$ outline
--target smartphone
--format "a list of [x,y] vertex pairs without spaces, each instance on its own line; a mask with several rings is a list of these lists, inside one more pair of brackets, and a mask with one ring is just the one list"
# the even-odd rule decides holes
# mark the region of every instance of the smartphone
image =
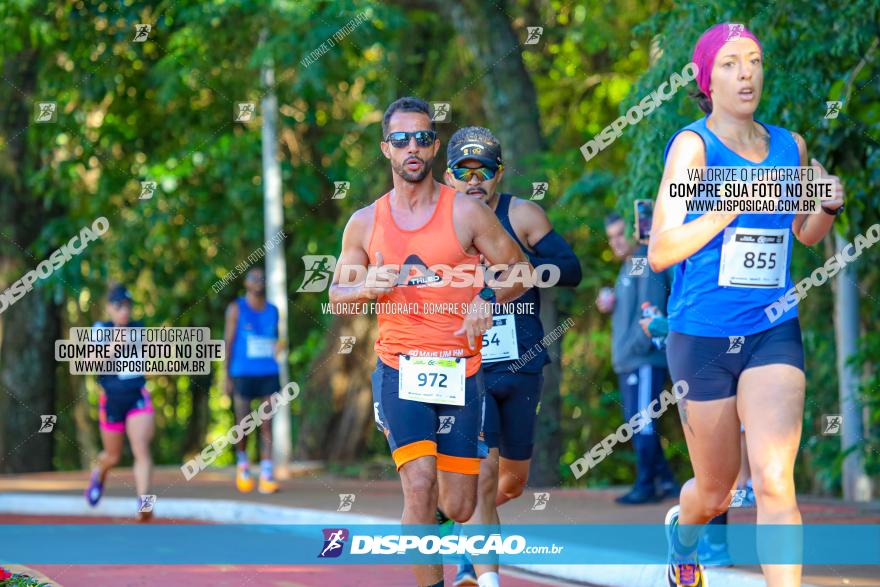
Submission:
[[635,231],[637,238],[640,243],[647,243],[650,237],[650,231],[652,223],[654,202],[651,200],[637,200],[634,202],[635,210]]

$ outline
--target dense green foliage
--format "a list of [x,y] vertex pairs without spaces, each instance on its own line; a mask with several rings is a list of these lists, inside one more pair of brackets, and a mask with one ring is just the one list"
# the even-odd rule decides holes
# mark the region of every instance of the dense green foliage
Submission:
[[[293,379],[307,382],[310,365],[324,347],[329,318],[319,312],[326,295],[295,293],[303,277],[303,254],[336,254],[346,218],[389,188],[391,176],[378,148],[382,111],[392,99],[409,94],[452,103],[452,124],[439,128],[443,143],[459,125],[485,123],[480,82],[489,63],[478,63],[446,18],[425,3],[181,0],[155,2],[14,0],[0,4],[0,55],[6,77],[26,66],[11,64],[26,55],[36,88],[19,92],[16,79],[6,79],[0,98],[21,102],[56,101],[58,123],[0,128],[0,166],[18,165],[4,152],[16,131],[25,134],[27,155],[13,174],[27,188],[29,207],[52,218],[22,254],[26,261],[3,265],[0,281],[4,288],[94,218],[107,216],[111,232],[38,288],[64,306],[66,327],[90,324],[103,315],[102,297],[109,279],[131,283],[138,303],[136,314],[150,325],[211,326],[215,338],[221,338],[223,309],[238,292],[239,282],[214,293],[212,285],[263,243],[260,113],[260,64],[272,61],[280,110],[279,147],[282,169],[291,342],[290,367]],[[602,217],[614,208],[630,215],[633,198],[654,198],[662,169],[662,149],[673,132],[702,114],[682,91],[587,164],[578,148],[687,61],[701,31],[722,20],[746,23],[761,38],[766,54],[766,84],[758,118],[803,134],[813,155],[844,180],[850,203],[840,228],[850,238],[878,221],[880,198],[880,51],[876,50],[880,5],[870,0],[844,3],[728,1],[580,2],[509,0],[505,9],[521,39],[527,26],[544,26],[541,43],[523,48],[523,60],[535,86],[547,146],[526,176],[551,184],[545,206],[557,229],[572,242],[583,263],[584,279],[578,290],[559,292],[560,311],[576,321],[563,340],[562,427],[565,451],[559,466],[566,483],[575,483],[566,465],[621,423],[620,400],[610,362],[609,319],[594,311],[597,289],[612,283],[618,270],[605,241]],[[801,310],[810,378],[799,477],[814,491],[835,491],[840,478],[840,442],[818,434],[820,415],[838,412],[831,285],[813,292]],[[873,473],[880,474],[880,380],[873,364],[880,352],[877,252],[871,251],[858,264],[863,330],[859,361],[865,365],[864,396],[873,433],[862,445]],[[178,464],[193,404],[188,378],[159,377],[150,382],[157,411],[157,461]],[[586,478],[590,486],[631,481],[633,457],[619,450]],[[220,395],[220,369],[215,369],[208,439],[233,423],[227,400]],[[688,463],[676,417],[663,419],[664,440],[682,477]],[[301,60],[361,13],[368,19],[308,67]],[[796,279],[823,262],[830,251],[798,246],[792,267]],[[59,469],[82,466],[77,444],[58,440],[55,463]],[[256,122],[233,122],[236,102],[257,102]],[[825,103],[849,92],[840,118],[825,120]],[[153,24],[147,43],[131,43],[136,22]],[[331,201],[334,180],[351,182],[348,198]],[[158,181],[154,198],[139,201],[140,181]],[[365,456],[386,454],[382,438],[376,433]],[[68,440],[76,437],[70,419],[58,423]],[[0,218],[4,237],[18,219]],[[68,389],[57,400],[66,405],[76,395]],[[94,420],[97,388],[89,384]],[[650,60],[652,41],[660,52]],[[308,403],[297,416],[308,417]]]

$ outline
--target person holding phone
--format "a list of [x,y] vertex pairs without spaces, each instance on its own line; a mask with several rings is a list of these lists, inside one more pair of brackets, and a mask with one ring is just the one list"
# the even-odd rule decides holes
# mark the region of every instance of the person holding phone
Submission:
[[[624,220],[615,212],[606,217],[605,226],[609,244],[615,256],[623,262],[613,292],[604,287],[596,302],[600,312],[612,314],[612,365],[619,378],[624,420],[629,421],[635,414],[649,406],[652,401],[658,398],[667,377],[665,353],[642,334],[640,321],[643,317],[642,304],[646,302],[665,313],[671,279],[666,272],[653,272],[647,264],[647,245],[643,242],[634,243],[627,238]],[[637,460],[636,480],[631,490],[615,500],[624,505],[636,505],[656,502],[676,494],[680,490],[662,450],[656,422],[650,420],[633,439]],[[636,233],[646,222],[640,222],[637,213]],[[641,210],[645,214],[649,208],[642,205]],[[642,234],[642,241],[648,235]]]

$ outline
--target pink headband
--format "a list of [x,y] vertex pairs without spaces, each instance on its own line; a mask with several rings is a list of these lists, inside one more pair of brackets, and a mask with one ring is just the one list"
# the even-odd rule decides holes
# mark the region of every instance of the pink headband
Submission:
[[740,38],[750,38],[758,45],[759,49],[763,54],[762,46],[755,35],[741,24],[729,23],[720,23],[706,30],[699,39],[695,46],[692,61],[698,66],[697,85],[706,96],[711,98],[709,89],[712,69],[716,55],[726,42]]

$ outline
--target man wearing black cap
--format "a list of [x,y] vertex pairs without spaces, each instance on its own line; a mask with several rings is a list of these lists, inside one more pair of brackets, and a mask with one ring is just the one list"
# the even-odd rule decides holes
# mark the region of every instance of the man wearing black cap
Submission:
[[[137,518],[146,522],[152,515],[152,508],[142,507],[144,498],[149,492],[152,463],[150,443],[154,434],[154,413],[144,375],[140,373],[119,373],[98,375],[98,382],[102,391],[99,401],[99,412],[100,430],[103,449],[92,472],[89,485],[84,493],[90,506],[96,506],[102,495],[105,480],[109,470],[119,462],[123,448],[124,434],[128,435],[134,460],[133,470],[138,498]],[[141,328],[145,325],[139,321],[131,321],[132,296],[124,285],[116,284],[109,291],[106,310],[112,320],[95,322],[94,328]]]
[[[538,287],[528,290],[512,304],[512,312],[494,311],[494,327],[484,335],[482,351],[486,389],[486,404],[484,432],[489,454],[482,462],[479,477],[478,503],[472,523],[499,524],[497,506],[522,494],[527,479],[532,452],[535,423],[543,381],[542,368],[550,362],[546,347],[539,342],[545,337],[540,319],[540,297]],[[501,145],[490,130],[480,127],[464,127],[453,134],[447,149],[448,168],[445,181],[457,190],[482,200],[494,211],[500,223],[522,249],[537,271],[541,265],[558,267],[559,279],[556,285],[577,286],[582,276],[579,262],[570,246],[554,230],[542,208],[535,203],[496,191],[503,172]],[[497,585],[498,565],[476,565],[481,585]],[[473,567],[468,563],[459,566],[455,585],[477,584]],[[518,360],[531,349],[526,362]]]

